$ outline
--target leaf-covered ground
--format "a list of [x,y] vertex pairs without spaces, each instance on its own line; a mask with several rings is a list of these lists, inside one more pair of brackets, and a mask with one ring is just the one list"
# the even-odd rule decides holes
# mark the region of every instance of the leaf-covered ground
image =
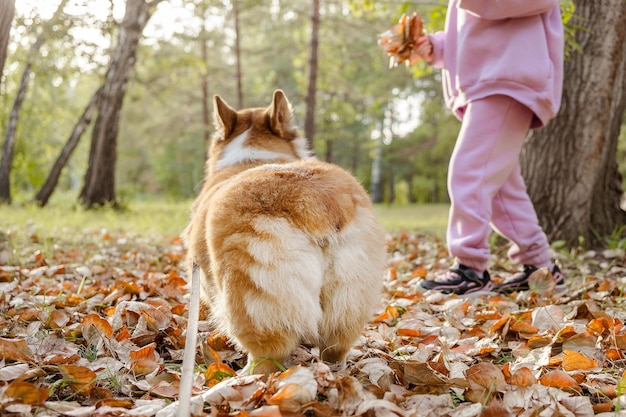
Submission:
[[[193,410],[196,415],[217,416],[557,416],[626,415],[626,343],[626,263],[623,250],[559,254],[570,291],[558,296],[546,276],[533,276],[532,291],[506,296],[493,293],[468,297],[418,292],[418,282],[426,276],[447,269],[449,258],[442,243],[432,237],[399,232],[388,237],[389,260],[384,297],[342,371],[334,371],[316,360],[316,352],[303,347],[293,357],[296,365],[267,379],[257,375],[235,376],[246,359],[201,322]],[[174,416],[179,384],[187,314],[186,282],[181,268],[185,250],[181,241],[108,234],[104,232],[88,232],[77,242],[62,238],[40,242],[37,235],[0,235],[0,415],[73,416]],[[503,248],[497,248],[491,270],[495,280],[502,279],[514,269],[507,263]]]

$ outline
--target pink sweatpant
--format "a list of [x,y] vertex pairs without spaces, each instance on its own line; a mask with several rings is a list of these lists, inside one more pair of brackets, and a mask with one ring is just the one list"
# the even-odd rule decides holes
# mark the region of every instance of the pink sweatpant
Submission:
[[451,204],[447,234],[448,249],[458,262],[478,271],[487,269],[490,256],[488,237],[492,229],[514,243],[508,253],[513,262],[541,267],[550,265],[550,254],[548,241],[540,225],[521,174],[519,158],[524,139],[529,129],[533,115],[528,108],[508,96],[496,95],[469,103],[465,109],[461,129],[450,162],[448,174],[448,190],[450,194]]

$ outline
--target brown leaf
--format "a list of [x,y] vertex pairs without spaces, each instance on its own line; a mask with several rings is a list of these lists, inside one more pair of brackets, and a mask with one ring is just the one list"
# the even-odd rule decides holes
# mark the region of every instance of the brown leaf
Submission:
[[445,391],[449,386],[449,384],[425,363],[416,361],[394,361],[388,365],[397,372],[406,386],[413,386],[419,393],[437,393]]
[[64,380],[66,380],[75,392],[79,392],[87,395],[89,390],[95,382],[97,377],[96,373],[90,369],[83,366],[71,365],[57,365],[62,375]]
[[537,383],[537,381],[535,377],[530,369],[525,367],[522,367],[516,371],[512,374],[510,380],[510,384],[523,387],[528,387],[533,385]]
[[501,369],[495,365],[487,362],[481,362],[470,367],[465,372],[469,385],[469,390],[464,395],[473,402],[477,402],[486,403],[491,396],[497,392],[504,392],[506,389],[506,383],[504,375]]
[[577,381],[573,379],[570,375],[563,371],[557,370],[552,370],[540,378],[539,381],[542,385],[561,389],[562,390],[571,392],[573,391],[578,392],[582,391]]
[[515,321],[511,324],[510,329],[518,333],[529,334],[536,334],[539,330],[534,326],[526,322],[522,321]]
[[515,415],[508,410],[498,401],[491,401],[489,405],[483,408],[482,413],[481,411],[480,417],[507,417]]
[[29,382],[18,380],[11,383],[6,389],[5,394],[15,400],[25,404],[41,404],[47,400],[49,391],[47,388],[38,386]]
[[315,398],[313,397],[308,389],[292,382],[291,384],[286,385],[273,395],[267,400],[268,404],[278,406],[282,412],[295,413],[300,412],[302,406]]
[[95,329],[99,334],[107,338],[111,338],[113,334],[113,330],[111,326],[108,321],[102,318],[96,314],[88,314],[82,319],[81,323],[81,327],[84,335],[86,329],[87,330],[91,327]]
[[155,349],[156,345],[157,344],[153,343],[142,348],[130,352],[130,360],[127,366],[135,375],[145,375],[150,373],[157,369],[160,363],[160,358]]
[[28,346],[26,341],[22,339],[13,340],[2,338],[0,338],[0,356],[6,360],[11,361],[16,361],[30,363],[34,362],[33,354]]
[[598,368],[598,362],[588,357],[581,353],[576,352],[571,350],[563,350],[563,359],[562,366],[565,371],[570,371],[581,370],[583,371]]

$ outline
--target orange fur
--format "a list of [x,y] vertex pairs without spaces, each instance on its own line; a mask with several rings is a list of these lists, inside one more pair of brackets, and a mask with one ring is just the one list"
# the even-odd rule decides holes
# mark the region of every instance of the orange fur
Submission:
[[308,157],[304,142],[293,125],[292,108],[281,90],[277,90],[269,107],[235,111],[216,95],[214,104],[217,131],[211,146],[203,189],[192,206],[192,219],[186,231],[189,271],[194,263],[202,270],[202,300],[215,326],[249,354],[248,365],[259,362],[253,371],[264,374],[276,370],[275,364],[264,357],[283,363],[300,343],[317,344],[323,360],[341,364],[370,316],[372,306],[380,297],[385,260],[384,231],[377,222],[367,193],[351,174],[337,166]]

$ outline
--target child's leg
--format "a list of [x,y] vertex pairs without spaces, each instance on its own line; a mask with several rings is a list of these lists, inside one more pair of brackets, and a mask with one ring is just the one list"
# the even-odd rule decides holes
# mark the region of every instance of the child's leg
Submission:
[[491,229],[493,199],[519,164],[518,160],[522,145],[531,123],[532,113],[529,109],[510,97],[500,95],[487,97],[469,104],[465,112],[461,129],[450,162],[448,176],[448,189],[452,200],[447,233],[448,250],[460,263],[479,271],[486,270],[490,255],[488,239]]
[[532,203],[527,193],[519,164],[517,165],[493,200],[492,225],[496,231],[514,243],[509,251],[509,255],[514,262],[537,267],[550,266],[549,244],[546,236],[539,224],[537,216]]

